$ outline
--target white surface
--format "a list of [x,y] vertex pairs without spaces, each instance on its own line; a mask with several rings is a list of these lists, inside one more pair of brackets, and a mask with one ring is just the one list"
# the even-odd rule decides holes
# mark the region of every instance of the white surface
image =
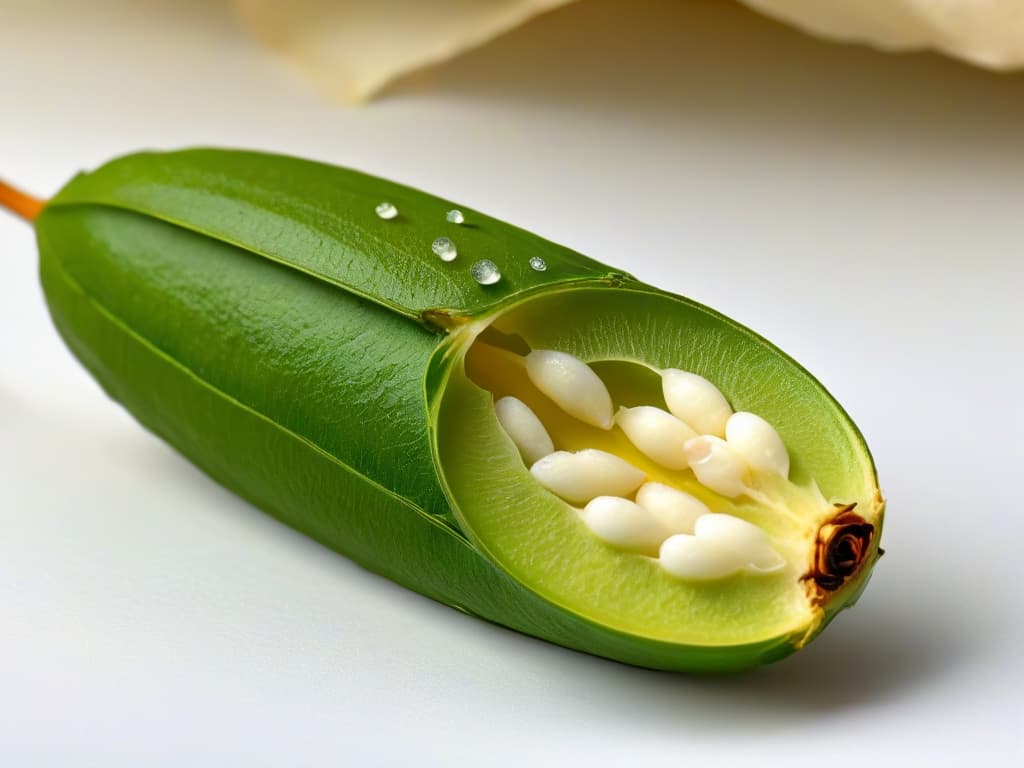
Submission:
[[383,581],[272,521],[215,485],[109,402],[63,348],[48,320],[35,276],[35,249],[28,226],[0,217],[0,765],[116,766],[546,764],[805,765],[1009,765],[1021,757],[1024,616],[1021,611],[1022,321],[1024,182],[1024,78],[990,76],[929,56],[896,57],[822,44],[721,3],[641,2],[626,10],[611,0],[589,0],[439,70],[413,79],[362,112],[326,105],[305,82],[240,36],[229,16],[212,3],[53,3],[0,1],[0,173],[46,195],[75,171],[127,150],[206,143],[274,149],[352,165],[450,196],[710,304],[767,335],[815,372],[850,410],[874,450],[890,505],[884,557],[864,598],[803,653],[770,668],[720,680],[651,673],[576,654],[474,620]]

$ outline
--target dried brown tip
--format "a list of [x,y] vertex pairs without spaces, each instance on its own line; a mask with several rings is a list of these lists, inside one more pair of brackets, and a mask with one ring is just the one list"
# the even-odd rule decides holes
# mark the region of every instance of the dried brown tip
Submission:
[[7,184],[0,179],[0,208],[6,208],[27,221],[33,222],[46,205],[46,201],[32,196]]
[[839,589],[858,571],[870,552],[875,529],[873,525],[854,512],[855,504],[841,505],[834,516],[819,529],[815,545],[814,563],[811,569],[803,578],[808,581],[812,591],[812,598],[817,602],[822,602],[833,592]]

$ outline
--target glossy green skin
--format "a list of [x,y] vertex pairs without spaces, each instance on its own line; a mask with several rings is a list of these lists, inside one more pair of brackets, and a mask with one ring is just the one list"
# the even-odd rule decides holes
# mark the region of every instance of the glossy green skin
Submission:
[[[399,584],[481,618],[578,650],[652,668],[708,671],[742,668],[786,656],[802,639],[787,636],[738,647],[689,647],[659,642],[607,628],[554,606],[493,565],[458,528],[438,475],[431,411],[448,376],[445,317],[484,317],[539,291],[580,286],[644,288],[618,271],[466,208],[467,226],[450,225],[443,216],[454,204],[377,178],[297,159],[246,152],[192,150],[128,156],[73,180],[51,201],[36,222],[43,284],[55,323],[69,346],[112,397],[216,480],[282,521]],[[484,289],[468,278],[469,263],[485,256],[501,266],[502,282]],[[453,238],[461,254],[454,264],[443,264],[430,251],[432,239],[443,234]],[[829,615],[860,592],[867,570],[839,594]],[[383,222],[373,211],[385,199],[399,207],[399,218]],[[526,262],[534,254],[547,260],[548,272],[535,273]]]

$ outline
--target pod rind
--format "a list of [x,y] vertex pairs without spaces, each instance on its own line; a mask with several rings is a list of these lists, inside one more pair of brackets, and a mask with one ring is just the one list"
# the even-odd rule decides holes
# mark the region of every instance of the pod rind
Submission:
[[[488,312],[519,293],[544,286],[580,280],[617,279],[622,273],[580,254],[458,204],[468,220],[462,225],[447,221],[446,214],[456,204],[400,184],[352,170],[296,158],[249,151],[218,149],[191,149],[178,151],[138,153],[122,157],[74,178],[50,202],[48,207],[99,206],[130,210],[230,244],[322,280],[410,318],[428,322],[441,315],[470,316]],[[502,274],[499,283],[483,287],[471,277],[470,264],[484,258],[494,261]],[[452,239],[459,256],[451,263],[442,261],[432,250],[433,241],[442,236]],[[375,211],[382,199],[395,205],[398,215],[384,220]],[[539,272],[529,265],[534,256],[544,259],[547,269]]]

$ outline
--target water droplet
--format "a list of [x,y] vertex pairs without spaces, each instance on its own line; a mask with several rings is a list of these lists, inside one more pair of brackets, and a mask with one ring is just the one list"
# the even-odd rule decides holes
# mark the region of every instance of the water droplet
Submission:
[[375,209],[376,214],[380,219],[389,220],[395,218],[398,214],[397,208],[392,203],[384,201],[378,204]]
[[452,209],[447,212],[446,216],[446,220],[451,223],[462,224],[465,220],[463,213],[457,209]]
[[444,262],[450,262],[455,260],[457,256],[457,250],[453,242],[448,237],[439,237],[432,242],[432,251]]
[[542,272],[547,269],[547,265],[544,259],[538,256],[534,256],[529,259],[529,266],[535,271]]
[[497,283],[501,278],[500,270],[494,262],[490,260],[485,259],[475,262],[471,267],[471,275],[475,281],[482,285],[491,285]]

